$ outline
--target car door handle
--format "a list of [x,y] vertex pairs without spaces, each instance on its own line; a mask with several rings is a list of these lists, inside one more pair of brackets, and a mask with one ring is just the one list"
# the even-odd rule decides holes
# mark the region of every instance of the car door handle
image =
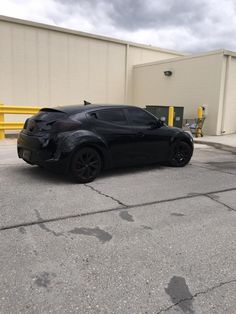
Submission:
[[143,137],[144,137],[144,133],[143,132],[139,132],[135,135],[140,138]]

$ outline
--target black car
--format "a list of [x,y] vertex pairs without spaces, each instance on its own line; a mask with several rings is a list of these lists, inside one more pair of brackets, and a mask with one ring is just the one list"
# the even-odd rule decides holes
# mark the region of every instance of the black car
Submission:
[[26,120],[23,130],[19,133],[17,146],[18,150],[18,156],[30,164],[37,165],[45,167],[54,165],[58,166],[79,182],[84,183],[92,181],[97,177],[101,170],[114,167],[126,166],[166,162],[172,166],[181,167],[186,165],[190,161],[193,151],[193,139],[189,134],[180,129],[167,127],[164,123],[148,112],[138,107],[122,105],[92,105],[84,106],[80,105],[41,109],[38,114]]

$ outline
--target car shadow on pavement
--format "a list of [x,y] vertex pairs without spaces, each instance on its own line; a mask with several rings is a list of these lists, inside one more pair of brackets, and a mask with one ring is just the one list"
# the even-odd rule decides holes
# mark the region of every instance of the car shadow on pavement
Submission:
[[156,170],[162,170],[166,167],[164,165],[158,164],[154,164],[152,165],[139,166],[127,167],[117,168],[106,170],[101,173],[98,178],[103,178],[117,176],[131,175],[132,174],[146,172]]
[[[69,175],[64,174],[54,169],[47,169],[36,166],[27,166],[22,167],[14,167],[14,172],[20,175],[24,176],[25,180],[28,176],[32,179],[39,181],[46,181],[54,183],[59,183],[78,184],[69,177]],[[165,168],[163,165],[157,164],[153,164],[155,165],[128,167],[116,168],[102,171],[98,178],[94,181],[104,178],[114,177],[118,177],[126,175],[131,175],[133,174],[156,170],[161,170]]]
[[27,165],[23,167],[15,167],[14,172],[24,177],[24,181],[28,179],[27,178],[28,176],[31,180],[38,181],[42,181],[54,183],[66,183],[71,184],[73,183],[71,179],[68,176],[54,170],[46,169],[37,166],[33,166]]

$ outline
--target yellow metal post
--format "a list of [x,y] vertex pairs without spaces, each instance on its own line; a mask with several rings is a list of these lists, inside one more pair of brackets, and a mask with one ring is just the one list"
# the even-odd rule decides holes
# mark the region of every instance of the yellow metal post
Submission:
[[202,132],[203,118],[203,110],[202,106],[199,106],[197,112],[197,124],[196,137],[200,137],[202,136]]
[[198,117],[198,119],[202,119],[203,117],[203,110],[202,106],[199,106],[198,109],[197,113]]
[[[5,133],[4,129],[0,129],[0,140],[5,139]],[[3,123],[4,121],[4,113],[1,113],[0,111],[0,123]],[[0,107],[4,106],[2,105],[4,104],[0,104]]]
[[172,106],[169,107],[168,118],[168,126],[173,127],[174,117],[174,107]]

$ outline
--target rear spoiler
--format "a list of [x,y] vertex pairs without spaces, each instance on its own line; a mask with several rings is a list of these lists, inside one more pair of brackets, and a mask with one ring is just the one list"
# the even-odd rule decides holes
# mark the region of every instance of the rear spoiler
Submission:
[[65,112],[57,108],[43,108],[39,110],[41,111],[39,112],[56,112],[65,113]]
[[89,105],[92,103],[85,100],[84,101],[84,106]]

